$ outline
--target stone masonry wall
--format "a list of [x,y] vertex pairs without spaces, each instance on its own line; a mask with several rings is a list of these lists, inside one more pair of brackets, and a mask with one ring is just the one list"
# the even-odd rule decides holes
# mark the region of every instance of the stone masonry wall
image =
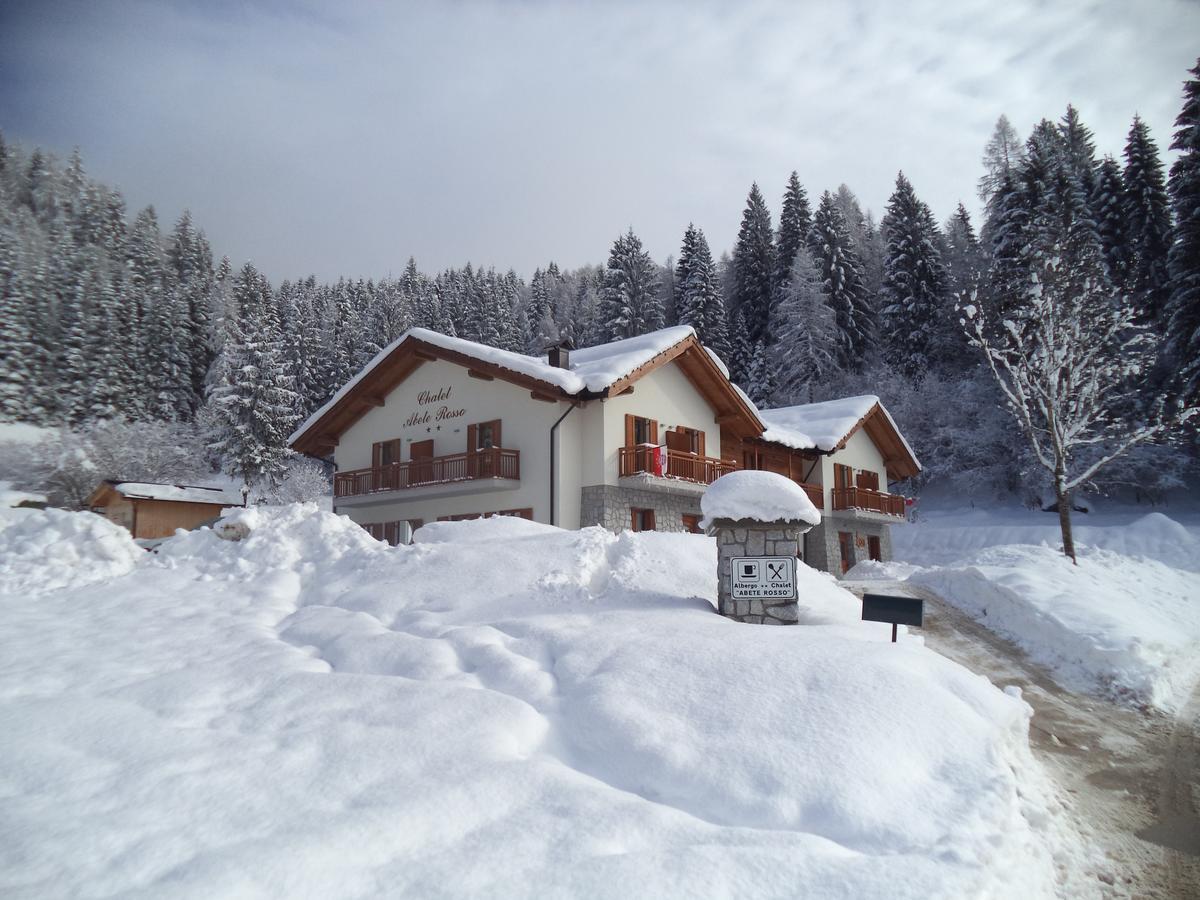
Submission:
[[798,599],[764,599],[734,600],[731,595],[732,559],[740,557],[771,556],[796,557],[799,549],[800,532],[798,527],[718,520],[712,531],[718,541],[718,611],[722,615],[743,623],[789,625],[798,623]]
[[685,530],[681,519],[684,514],[700,516],[700,496],[695,493],[675,492],[634,488],[615,485],[595,485],[582,488],[581,517],[581,527],[600,525],[616,533],[631,528],[631,508],[654,509],[656,530],[667,532],[681,532]]
[[869,546],[858,546],[859,538],[865,542],[869,536],[879,536],[882,561],[890,561],[893,557],[890,524],[871,521],[862,521],[847,517],[826,517],[805,536],[806,564],[813,568],[840,575],[842,571],[839,532],[848,531],[854,535],[853,557],[850,562],[851,566],[869,558]]

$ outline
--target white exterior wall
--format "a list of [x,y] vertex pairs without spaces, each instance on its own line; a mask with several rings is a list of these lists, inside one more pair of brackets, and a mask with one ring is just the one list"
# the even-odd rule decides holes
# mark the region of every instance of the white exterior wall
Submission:
[[625,444],[625,415],[629,414],[657,420],[659,443],[665,444],[665,430],[679,426],[696,429],[705,432],[705,453],[711,457],[720,457],[720,430],[715,420],[715,411],[674,361],[658,368],[635,382],[633,394],[610,398],[602,403],[593,403],[584,432],[586,457],[583,469],[583,486],[619,483],[619,448]]
[[[373,443],[398,438],[402,439],[402,461],[409,461],[411,443],[433,438],[435,457],[467,452],[467,426],[497,419],[501,420],[501,447],[520,451],[520,485],[497,491],[490,480],[454,486],[470,492],[447,494],[444,488],[430,486],[395,492],[386,503],[335,502],[335,510],[362,524],[418,518],[430,523],[441,516],[532,508],[535,520],[549,523],[550,428],[570,404],[533,400],[529,390],[498,379],[488,381],[470,377],[466,369],[449,362],[438,360],[424,363],[386,397],[384,406],[371,409],[342,435],[333,455],[339,472],[371,467]],[[560,491],[556,501],[560,516],[556,522],[566,527],[579,527],[579,450],[582,410],[576,410],[560,425]],[[418,395],[425,390],[434,396],[446,388],[451,392],[445,400],[421,404]],[[406,424],[414,415],[429,414],[429,422]]]
[[[862,427],[851,436],[844,448],[829,456],[822,457],[822,464],[820,468],[822,475],[822,484],[831,488],[834,484],[833,467],[835,463],[851,466],[856,472],[863,469],[877,473],[881,491],[886,491],[888,482],[886,470],[882,454]],[[828,488],[825,492],[826,510],[828,511],[831,500]]]

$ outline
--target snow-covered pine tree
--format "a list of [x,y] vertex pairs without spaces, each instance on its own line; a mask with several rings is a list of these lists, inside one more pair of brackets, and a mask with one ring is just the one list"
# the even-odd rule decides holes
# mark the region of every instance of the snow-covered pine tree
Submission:
[[631,228],[628,232],[615,240],[609,256],[600,297],[600,325],[601,341],[613,341],[646,333],[663,327],[663,316],[658,269]]
[[1169,350],[1179,370],[1179,380],[1184,398],[1193,404],[1200,403],[1200,58],[1190,72],[1192,76],[1184,85],[1184,105],[1175,123],[1176,129],[1171,147],[1181,154],[1172,165],[1169,186],[1175,217],[1175,240],[1171,248],[1168,263],[1171,285],[1169,308]]
[[770,405],[777,389],[777,385],[769,350],[763,340],[758,340],[754,344],[747,370],[745,389],[746,393],[756,405],[766,407]]
[[184,359],[179,394],[184,405],[179,417],[190,421],[203,401],[209,371],[214,359],[213,331],[217,315],[212,308],[214,270],[212,252],[205,235],[193,227],[190,211],[185,210],[175,224],[167,250],[167,257],[174,276],[177,309],[182,331],[178,339]]
[[231,320],[220,363],[222,379],[210,398],[212,431],[208,447],[222,459],[226,471],[242,480],[248,488],[264,482],[274,487],[285,470],[290,453],[285,444],[295,419],[296,399],[290,376],[284,372],[278,317],[268,286],[252,264],[247,262],[235,278],[233,291],[238,309],[238,316]]
[[992,209],[989,229],[991,263],[987,275],[988,293],[998,321],[1011,318],[1025,300],[1028,269],[1027,248],[1030,242],[1030,226],[1031,212],[1028,205],[1026,192],[1021,189],[1013,173],[1004,176],[992,196]]
[[900,172],[882,224],[887,250],[883,287],[886,297],[881,317],[881,329],[890,362],[909,377],[924,374],[940,351],[939,326],[944,319],[947,290],[946,271],[936,244],[938,233],[932,213],[928,206],[917,198],[910,181]]
[[1128,137],[1124,155],[1125,214],[1130,260],[1128,287],[1141,322],[1165,324],[1164,312],[1169,294],[1168,253],[1171,243],[1171,223],[1163,171],[1156,145],[1143,121],[1135,115]]
[[[976,296],[961,305],[963,324],[973,344],[981,348],[986,361],[1036,459],[1053,481],[1065,554],[1075,560],[1070,514],[1072,493],[1105,466],[1139,444],[1162,434],[1180,417],[1168,418],[1161,400],[1149,405],[1153,413],[1144,418],[1133,401],[1139,375],[1152,363],[1154,341],[1137,323],[1130,300],[1113,291],[1106,275],[1103,254],[1089,216],[1079,214],[1076,191],[1062,171],[1056,188],[1053,182],[1044,200],[1043,227],[1038,232],[1031,252],[1026,297],[1017,310],[994,322],[999,312]],[[1080,453],[1090,447],[1094,452],[1089,461],[1075,469]]]
[[1096,189],[1097,169],[1095,158],[1095,141],[1091,130],[1082,122],[1076,108],[1069,104],[1065,113],[1059,124],[1062,158],[1069,172],[1079,184],[1084,196],[1090,198]]
[[733,292],[729,299],[731,308],[743,312],[743,319],[750,330],[749,338],[753,342],[761,339],[769,341],[769,324],[774,268],[774,242],[770,214],[758,186],[754,182],[749,193],[733,254]]
[[1098,168],[1095,187],[1090,200],[1093,215],[1104,253],[1107,271],[1111,282],[1119,290],[1126,290],[1129,271],[1129,250],[1126,232],[1124,186],[1120,165],[1110,156],[1106,156]]
[[685,233],[676,269],[678,324],[693,326],[701,343],[713,350],[724,361],[728,362],[730,353],[727,313],[721,295],[716,269],[707,240],[701,230],[690,223]]
[[861,368],[875,341],[872,313],[863,285],[862,268],[840,209],[831,193],[826,190],[816,211],[809,239],[811,251],[820,273],[827,301],[834,312],[840,335],[839,346],[839,360],[844,368],[857,371]]
[[0,421],[9,422],[26,420],[28,416],[27,404],[31,378],[30,363],[34,352],[27,315],[26,294],[21,283],[22,266],[16,241],[6,229],[0,229]]
[[802,246],[795,254],[790,276],[781,293],[774,329],[778,339],[771,349],[771,359],[778,383],[776,399],[785,405],[813,402],[813,386],[839,372],[839,352],[840,335],[833,311],[827,303],[819,273],[807,246]]
[[806,192],[799,180],[797,171],[793,171],[790,175],[783,199],[776,242],[773,286],[777,302],[791,278],[794,259],[801,248],[806,246],[812,223],[812,217]]
[[745,389],[748,383],[755,343],[750,340],[750,327],[746,320],[744,311],[739,309],[729,311],[729,356],[724,359],[730,372],[730,379]]
[[978,194],[987,209],[991,211],[993,198],[1005,177],[1012,177],[1025,163],[1026,151],[1018,133],[1004,114],[997,121],[992,135],[985,147],[983,157],[984,174],[978,182]]

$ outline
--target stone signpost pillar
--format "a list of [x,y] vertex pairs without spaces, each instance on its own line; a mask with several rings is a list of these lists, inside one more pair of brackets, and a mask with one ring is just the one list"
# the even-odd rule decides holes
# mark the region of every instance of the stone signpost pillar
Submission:
[[713,483],[702,499],[706,531],[717,539],[718,613],[743,623],[785,625],[798,623],[797,570],[801,536],[820,521],[820,515],[802,489],[784,476],[762,471],[740,471],[724,476]]

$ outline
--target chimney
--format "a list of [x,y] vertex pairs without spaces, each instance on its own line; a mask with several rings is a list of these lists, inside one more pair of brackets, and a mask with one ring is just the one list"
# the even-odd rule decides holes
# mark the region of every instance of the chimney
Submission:
[[563,339],[544,348],[548,355],[548,362],[550,366],[566,370],[570,370],[570,351],[574,349],[572,342],[568,339]]

